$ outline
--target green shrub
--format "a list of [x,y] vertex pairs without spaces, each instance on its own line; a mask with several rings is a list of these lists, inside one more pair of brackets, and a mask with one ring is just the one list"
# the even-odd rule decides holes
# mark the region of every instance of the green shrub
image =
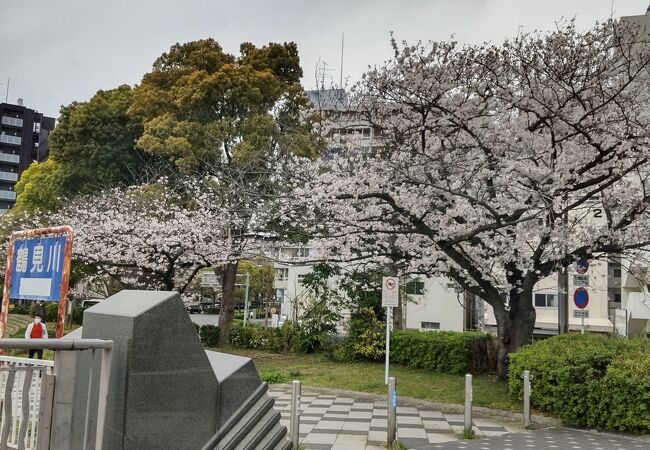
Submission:
[[494,337],[490,334],[474,332],[424,332],[412,330],[394,331],[391,341],[391,361],[406,366],[453,374],[463,374],[467,373],[478,374],[493,372],[496,368],[496,342]]
[[199,334],[201,341],[205,347],[214,347],[218,346],[219,342],[219,327],[214,325],[204,325],[200,327]]
[[289,352],[304,353],[310,353],[316,351],[323,350],[327,342],[331,342],[326,334],[321,334],[319,329],[318,333],[312,334],[314,330],[290,321],[286,321],[281,328],[266,328],[249,324],[244,327],[243,324],[236,324],[229,332],[229,341],[232,346],[243,348],[260,349],[276,353],[285,353]]
[[72,323],[82,325],[83,321],[83,315],[84,309],[80,307],[73,307],[72,314]]
[[352,361],[357,360],[364,360],[377,361],[384,357],[385,353],[385,324],[378,320],[373,309],[369,307],[363,307],[353,313],[349,323],[347,333],[340,346],[334,353],[335,359]]
[[15,306],[11,308],[8,310],[8,314],[16,314],[25,315],[29,314],[29,309],[20,305],[15,305]]
[[270,384],[279,383],[283,383],[289,380],[284,374],[276,371],[260,371],[260,378],[261,380]]
[[531,371],[531,405],[542,411],[556,415],[569,424],[615,431],[650,432],[650,342],[646,340],[615,338],[599,335],[571,335],[553,337],[522,348],[510,356],[509,386],[512,395],[520,399],[523,394],[522,374],[525,369]]
[[256,332],[257,326],[245,326],[238,324],[229,329],[228,338],[230,344],[236,347],[245,348],[257,348],[256,344],[259,338],[256,336]]
[[207,307],[202,311],[206,314],[209,314],[214,315],[219,314],[219,309],[217,308],[211,307]]

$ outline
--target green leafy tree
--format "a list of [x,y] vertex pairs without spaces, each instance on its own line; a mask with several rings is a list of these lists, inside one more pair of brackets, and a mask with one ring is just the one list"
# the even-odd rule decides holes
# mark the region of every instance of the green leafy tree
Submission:
[[222,279],[222,302],[219,326],[222,342],[226,340],[233,321],[236,276],[239,262],[246,255],[246,248],[254,231],[252,223],[261,210],[268,211],[281,188],[277,174],[278,163],[291,154],[314,157],[318,147],[311,135],[308,123],[301,121],[298,113],[307,101],[298,81],[302,75],[296,43],[272,44],[259,48],[249,43],[242,44],[238,56],[225,53],[220,45],[210,38],[173,46],[155,61],[151,72],[147,73],[133,94],[133,101],[128,112],[133,121],[143,124],[143,132],[137,141],[137,147],[170,163],[177,172],[184,174],[207,174],[214,177],[211,194],[218,196],[231,224],[228,234],[230,254],[216,270]]
[[74,102],[67,106],[62,107],[57,126],[49,137],[49,158],[45,163],[34,164],[22,175],[17,187],[18,198],[16,208],[28,211],[37,209],[52,210],[59,207],[62,198],[100,190],[121,183],[129,184],[137,180],[143,167],[151,163],[152,157],[135,147],[136,138],[140,135],[142,126],[126,113],[133,100],[133,90],[128,86],[124,85],[115,89],[104,91],[98,91],[88,102]]

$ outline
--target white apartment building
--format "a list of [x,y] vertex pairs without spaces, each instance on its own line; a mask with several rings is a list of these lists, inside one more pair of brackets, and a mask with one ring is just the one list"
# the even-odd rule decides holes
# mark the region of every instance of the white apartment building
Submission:
[[[443,277],[435,278],[415,277],[400,288],[406,290],[408,301],[403,311],[403,322],[408,329],[457,331],[463,331],[466,327],[466,317],[464,303],[465,297],[456,288],[455,283]],[[305,303],[309,301],[307,290],[303,284],[304,276],[311,272],[311,266],[304,261],[318,257],[318,250],[308,247],[283,247],[278,250],[278,260],[283,262],[275,264],[275,275],[274,286],[276,290],[277,301],[282,317],[288,320],[298,320],[304,310]],[[341,311],[344,320],[349,319],[349,311]],[[338,279],[334,278],[330,281],[333,288]]]

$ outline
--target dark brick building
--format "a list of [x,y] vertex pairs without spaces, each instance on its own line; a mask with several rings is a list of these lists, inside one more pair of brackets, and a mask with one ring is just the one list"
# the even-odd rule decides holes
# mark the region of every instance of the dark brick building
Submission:
[[46,160],[48,153],[47,137],[54,128],[56,119],[48,117],[34,110],[24,107],[20,99],[17,104],[0,103],[0,213],[11,207],[15,202],[16,197],[15,190],[15,185],[21,174],[32,162],[40,162]]

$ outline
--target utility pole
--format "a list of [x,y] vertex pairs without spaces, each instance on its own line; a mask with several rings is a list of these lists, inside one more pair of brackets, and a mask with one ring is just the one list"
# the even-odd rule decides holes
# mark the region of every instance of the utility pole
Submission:
[[[567,334],[569,331],[569,275],[568,264],[563,263],[560,271],[558,274],[558,334]],[[567,240],[568,236],[568,212],[564,211],[562,220],[563,226],[564,242],[562,246],[563,249],[561,258],[564,258],[568,250]],[[564,196],[564,205],[566,208],[566,193]]]
[[243,321],[244,326],[246,326],[248,318],[249,308],[249,297],[250,277],[250,273],[246,271],[245,276],[245,288],[244,309],[244,323]]

